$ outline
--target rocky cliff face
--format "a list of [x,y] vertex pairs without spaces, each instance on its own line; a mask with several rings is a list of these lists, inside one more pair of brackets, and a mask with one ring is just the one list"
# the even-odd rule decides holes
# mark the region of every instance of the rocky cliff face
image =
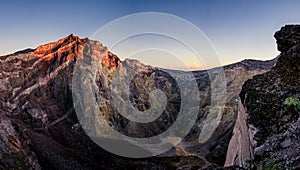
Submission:
[[[228,145],[231,138],[237,116],[238,111],[239,93],[242,88],[242,84],[247,80],[251,78],[255,75],[264,73],[273,67],[276,61],[276,59],[268,61],[245,60],[235,64],[224,66],[224,71],[226,76],[227,92],[225,107],[223,111],[222,118],[220,123],[213,135],[209,138],[207,142],[201,144],[195,141],[194,137],[197,137],[203,125],[203,119],[207,116],[208,112],[207,111],[210,106],[209,101],[202,100],[204,104],[201,108],[197,122],[194,128],[192,129],[193,135],[187,137],[186,143],[183,141],[183,146],[188,153],[199,155],[209,161],[217,164],[223,166],[225,162]],[[198,82],[199,90],[204,92],[203,96],[209,96],[209,90],[205,89],[210,85],[208,84],[203,87],[203,81],[206,80],[208,75],[204,72],[195,72],[195,76]]]
[[[247,116],[246,120],[248,127],[253,126],[257,131],[252,138],[254,142],[249,146],[245,145],[241,147],[252,148],[254,152],[254,164],[252,159],[248,164],[256,165],[259,168],[295,169],[299,168],[300,156],[300,146],[299,137],[300,129],[299,110],[285,104],[285,101],[287,97],[300,98],[300,81],[299,77],[300,65],[300,26],[296,25],[288,25],[281,28],[282,29],[274,34],[278,45],[278,49],[281,53],[278,58],[276,66],[269,71],[263,74],[255,76],[244,84],[240,95],[242,104]],[[238,153],[236,157],[243,157],[243,153]],[[244,137],[249,137],[246,134]],[[243,116],[242,114],[238,116]]]
[[[29,49],[10,55],[0,57],[0,148],[0,169],[100,169],[132,168],[137,167],[144,169],[169,169],[199,167],[204,167],[212,163],[223,165],[229,141],[231,137],[237,113],[238,94],[244,81],[258,74],[264,73],[273,67],[275,60],[265,62],[250,60],[246,60],[236,64],[224,67],[227,80],[228,95],[222,119],[217,129],[208,141],[200,144],[198,138],[203,126],[203,121],[207,116],[210,105],[210,83],[209,76],[205,70],[193,72],[201,95],[199,115],[193,128],[187,137],[177,147],[158,157],[136,160],[122,158],[106,152],[90,140],[81,127],[74,110],[72,94],[72,81],[75,63],[81,61],[89,63],[99,60],[100,64],[94,79],[97,86],[98,100],[101,104],[100,111],[113,128],[126,135],[136,137],[143,137],[152,136],[160,133],[169,127],[176,118],[176,114],[180,104],[179,90],[173,78],[162,69],[144,65],[138,61],[130,60],[121,61],[117,56],[110,52],[98,42],[71,35],[56,42],[40,46],[35,49]],[[149,91],[158,88],[170,94],[167,98],[168,104],[164,113],[157,121],[146,125],[135,124],[125,119],[111,107],[111,93],[110,86],[113,73],[121,67],[124,73],[128,72],[128,67],[139,71],[140,73],[133,77],[130,84],[130,100],[133,106],[142,112],[149,108]],[[190,78],[183,77],[186,82]],[[179,76],[181,71],[175,71]],[[109,139],[111,143],[115,139]],[[146,131],[142,129],[150,129]]]

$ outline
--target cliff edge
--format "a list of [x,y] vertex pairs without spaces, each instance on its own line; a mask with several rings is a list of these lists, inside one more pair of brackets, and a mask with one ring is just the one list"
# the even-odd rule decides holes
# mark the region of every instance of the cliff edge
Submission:
[[[245,144],[239,147],[249,149],[254,153],[253,157],[246,152],[241,152],[227,157],[227,165],[234,164],[238,164],[242,166],[256,167],[259,169],[265,168],[290,169],[295,169],[300,168],[300,118],[299,120],[300,111],[297,107],[300,96],[300,25],[285,25],[280,31],[276,32],[274,36],[277,41],[278,49],[281,53],[275,66],[269,71],[263,74],[254,76],[253,78],[245,82],[240,93],[241,102],[244,107],[240,110],[245,110],[245,115],[242,114],[238,116],[246,116],[245,123],[249,131],[253,126],[256,132],[252,137],[247,132],[241,139],[249,138],[254,142]],[[234,157],[241,157],[245,159],[234,163]],[[289,103],[292,100],[294,104]]]

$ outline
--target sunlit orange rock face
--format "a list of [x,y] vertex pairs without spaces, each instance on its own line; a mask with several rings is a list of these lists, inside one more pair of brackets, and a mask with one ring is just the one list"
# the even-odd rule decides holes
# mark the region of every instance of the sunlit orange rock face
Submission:
[[84,44],[89,40],[87,39],[81,39],[78,37],[72,34],[60,40],[59,41],[50,43],[37,47],[32,53],[34,55],[39,57],[43,57],[46,60],[50,60],[56,57],[58,57],[55,59],[59,61],[64,60],[70,60],[74,59],[75,56],[82,52],[82,51]]
[[101,61],[102,65],[110,69],[116,69],[119,65],[121,62],[119,58],[114,54],[109,51],[107,51],[106,54],[105,59],[104,57]]
[[[92,44],[97,46],[101,46],[103,45],[98,42],[94,42],[87,39],[88,38],[82,39],[72,34],[56,42],[53,42],[37,47],[31,54],[43,59],[45,62],[44,68],[45,66],[46,68],[48,64],[52,64],[53,66],[53,62],[60,64],[67,61],[72,61],[75,59],[82,59],[83,53],[85,53],[85,55],[90,55],[91,58],[100,57],[99,55],[93,55],[89,50],[88,52],[84,51],[85,46],[88,42],[88,44]],[[105,56],[101,58],[101,64],[109,69],[114,69],[114,70],[118,67],[121,62],[121,61],[116,55],[109,51],[106,50],[102,52],[105,52]]]

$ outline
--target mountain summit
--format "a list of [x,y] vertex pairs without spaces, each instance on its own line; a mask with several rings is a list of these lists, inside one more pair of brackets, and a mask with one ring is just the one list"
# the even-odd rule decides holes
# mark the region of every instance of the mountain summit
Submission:
[[[271,69],[277,60],[262,61],[247,60],[224,67],[225,71],[228,91],[227,96],[226,107],[222,115],[222,119],[217,129],[205,143],[198,143],[198,137],[203,127],[210,108],[211,80],[206,70],[192,72],[200,93],[200,110],[195,124],[190,133],[184,138],[180,144],[169,151],[158,157],[143,159],[137,161],[116,156],[105,151],[95,144],[84,132],[78,120],[74,109],[72,93],[76,87],[72,87],[72,82],[75,65],[80,61],[87,63],[100,62],[96,69],[92,80],[96,86],[97,101],[99,102],[99,113],[105,117],[111,127],[125,135],[135,137],[148,137],[156,135],[168,129],[176,119],[181,100],[180,91],[173,77],[162,69],[145,65],[137,61],[129,60],[122,61],[99,42],[80,38],[71,34],[63,39],[31,49],[21,51],[14,54],[0,57],[0,154],[0,169],[94,169],[135,168],[172,169],[188,167],[200,168],[213,164],[224,165],[228,144],[232,134],[237,114],[237,105],[236,100],[244,82],[255,75],[263,73]],[[160,117],[151,123],[139,124],[124,118],[113,106],[111,100],[112,91],[111,84],[113,76],[118,68],[122,69],[122,73],[130,82],[130,94],[129,99],[133,107],[142,112],[151,108],[149,92],[158,88],[165,92],[167,101],[166,108]],[[93,127],[96,133],[108,127],[97,121],[97,126]],[[138,70],[139,74],[132,77],[125,75],[132,70]],[[180,77],[184,72],[174,70],[172,72]],[[81,89],[88,86],[85,81],[81,81]],[[110,142],[120,142],[114,139],[101,139]],[[190,82],[189,78],[182,76],[183,81]],[[167,139],[161,139],[161,142],[172,142]],[[155,106],[161,101],[152,101]],[[114,89],[121,93],[125,89]],[[86,66],[87,70],[92,69]],[[214,76],[219,76],[216,72]]]

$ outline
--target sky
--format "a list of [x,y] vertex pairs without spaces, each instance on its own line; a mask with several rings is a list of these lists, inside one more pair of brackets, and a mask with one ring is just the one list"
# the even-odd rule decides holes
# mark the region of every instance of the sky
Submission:
[[[257,59],[266,60],[274,58],[279,54],[276,47],[276,42],[272,35],[285,24],[300,24],[300,1],[296,0],[248,1],[250,0],[206,0],[193,1],[173,0],[158,0],[144,1],[140,0],[112,1],[86,1],[82,0],[64,1],[58,1],[54,0],[48,1],[36,1],[32,0],[24,1],[19,1],[11,0],[9,1],[1,1],[0,8],[0,55],[9,54],[27,48],[35,48],[39,45],[55,41],[72,33],[81,37],[90,37],[99,29],[105,25],[118,18],[131,14],[142,12],[160,12],[175,15],[188,21],[200,29],[209,39],[217,51],[221,65],[229,64],[240,61],[244,59]],[[172,57],[164,51],[161,54],[156,51],[157,55],[165,55],[166,59],[152,58],[144,52],[140,52],[142,62],[152,65],[173,68],[181,68],[174,62],[170,62],[167,56]],[[188,61],[188,67],[196,69],[202,66],[193,65],[193,61],[186,56],[181,56],[180,60]],[[127,54],[118,50],[114,51],[122,59],[135,56],[124,56]],[[215,65],[210,65],[207,67],[212,67]]]

